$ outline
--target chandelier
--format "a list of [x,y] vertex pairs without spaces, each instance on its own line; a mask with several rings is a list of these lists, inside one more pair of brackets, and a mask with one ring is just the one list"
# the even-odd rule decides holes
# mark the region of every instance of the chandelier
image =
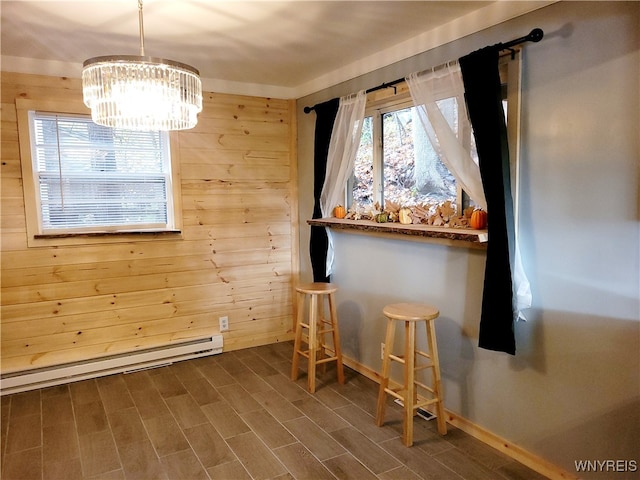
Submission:
[[166,59],[145,56],[142,8],[142,0],[138,0],[140,43],[140,56],[130,55],[104,56],[90,58],[83,63],[82,79],[84,104],[91,109],[92,118],[95,123],[109,127],[136,130],[182,130],[192,128],[197,124],[197,115],[202,109],[202,89],[198,70],[186,64]]

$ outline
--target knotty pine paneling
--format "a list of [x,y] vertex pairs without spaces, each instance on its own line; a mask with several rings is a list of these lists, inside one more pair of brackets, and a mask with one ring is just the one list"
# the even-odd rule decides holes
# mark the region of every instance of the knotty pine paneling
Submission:
[[207,93],[196,129],[176,133],[180,170],[183,234],[107,243],[91,236],[84,244],[28,248],[15,98],[76,99],[81,96],[81,82],[77,79],[2,72],[0,126],[2,187],[0,216],[1,236],[1,347],[2,373],[95,358],[218,333],[218,316],[229,315],[230,331],[223,334],[227,350],[253,346],[291,339],[293,317],[292,280],[297,274],[297,201],[294,102],[285,100]]

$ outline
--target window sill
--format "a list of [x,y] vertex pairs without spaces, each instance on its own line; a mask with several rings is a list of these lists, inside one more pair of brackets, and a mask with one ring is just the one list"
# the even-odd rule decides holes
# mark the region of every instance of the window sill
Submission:
[[42,234],[34,235],[34,239],[48,239],[59,238],[82,237],[118,236],[127,236],[150,235],[158,236],[165,235],[171,235],[180,234],[181,230],[140,230],[138,231],[100,231],[90,232],[72,233],[50,234]]
[[39,234],[28,238],[28,247],[45,247],[69,245],[82,245],[112,243],[124,243],[165,239],[178,239],[182,238],[182,234],[181,230],[142,230],[138,231],[115,231],[111,232],[107,231],[49,234]]
[[406,225],[398,223],[379,223],[369,220],[352,220],[332,218],[308,219],[307,224],[313,226],[322,226],[347,232],[390,238],[443,244],[453,246],[486,250],[488,238],[487,230],[480,230],[460,228],[437,227],[417,224]]

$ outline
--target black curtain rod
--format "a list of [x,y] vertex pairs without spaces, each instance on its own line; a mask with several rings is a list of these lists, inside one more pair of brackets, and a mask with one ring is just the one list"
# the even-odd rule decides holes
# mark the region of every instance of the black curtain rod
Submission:
[[[542,29],[539,28],[535,28],[527,35],[508,42],[495,44],[494,47],[500,50],[505,50],[510,49],[515,46],[527,42],[538,42],[542,39],[544,34]],[[380,85],[366,90],[366,93],[370,93],[379,90],[392,87],[404,81],[406,78],[402,78],[383,83]],[[315,109],[315,105],[313,106],[304,106],[304,113],[307,114]]]
[[511,47],[527,42],[538,42],[542,39],[544,34],[542,29],[538,28],[535,28],[527,35],[513,40],[505,43],[499,43],[494,46],[500,50],[510,49]]

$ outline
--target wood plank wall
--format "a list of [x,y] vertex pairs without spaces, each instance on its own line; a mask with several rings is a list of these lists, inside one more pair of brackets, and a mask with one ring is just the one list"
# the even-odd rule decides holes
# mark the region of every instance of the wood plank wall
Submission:
[[219,333],[219,316],[228,315],[231,330],[223,334],[226,351],[291,339],[293,318],[292,281],[298,270],[295,101],[206,93],[197,128],[176,133],[181,172],[183,238],[163,237],[112,243],[89,242],[81,245],[27,248],[27,239],[15,103],[15,98],[81,98],[80,80],[3,72],[1,78],[1,347],[2,373],[89,359]]

